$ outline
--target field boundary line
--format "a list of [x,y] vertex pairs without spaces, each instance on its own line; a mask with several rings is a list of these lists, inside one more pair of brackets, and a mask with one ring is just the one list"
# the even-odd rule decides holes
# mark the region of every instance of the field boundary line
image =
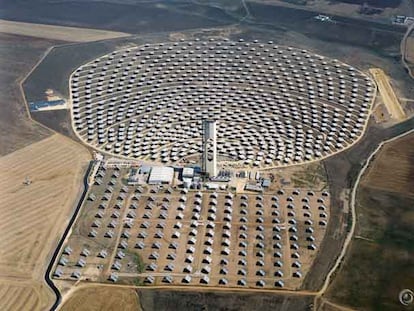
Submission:
[[313,296],[317,295],[317,292],[300,290],[274,289],[246,288],[229,287],[207,286],[197,286],[189,285],[191,286],[181,285],[158,285],[152,286],[142,285],[142,286],[111,283],[104,283],[94,282],[79,280],[78,283],[79,288],[102,286],[110,287],[125,288],[135,289],[156,290],[179,291],[188,291],[211,292],[224,292],[228,293],[235,292],[258,293],[265,293],[285,295],[309,296]]

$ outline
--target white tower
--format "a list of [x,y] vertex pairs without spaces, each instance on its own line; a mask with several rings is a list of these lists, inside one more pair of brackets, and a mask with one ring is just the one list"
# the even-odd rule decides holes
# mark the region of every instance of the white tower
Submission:
[[216,127],[216,121],[208,120],[203,120],[203,146],[202,167],[204,172],[207,173],[209,177],[217,176],[217,150]]

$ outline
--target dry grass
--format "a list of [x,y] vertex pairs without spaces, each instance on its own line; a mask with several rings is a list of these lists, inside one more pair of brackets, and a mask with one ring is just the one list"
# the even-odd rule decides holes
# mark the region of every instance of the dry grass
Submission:
[[[40,310],[44,304],[44,299],[47,295],[48,304],[53,298],[48,289],[46,296],[40,289],[48,260],[63,230],[73,208],[81,182],[83,171],[89,157],[88,152],[76,144],[57,134],[0,158],[0,218],[0,282],[3,295],[10,295],[14,292],[22,291],[29,297],[27,303],[33,305],[23,310]],[[21,301],[9,296],[8,299],[0,299],[0,310],[14,310],[14,304]],[[33,183],[27,186],[23,184],[26,176],[30,177]],[[9,280],[19,281],[20,289]],[[33,290],[23,289],[28,286]]]
[[385,121],[389,120],[390,116],[386,108],[382,103],[378,103],[378,104],[374,109],[372,112],[372,114],[376,122],[378,123],[387,122]]
[[52,301],[51,296],[43,284],[31,280],[27,281],[23,281],[3,280],[0,283],[0,309],[3,310],[43,310],[47,309]]
[[320,303],[317,307],[316,310],[319,311],[354,311],[355,309],[348,308],[348,307],[336,304],[326,299],[322,298]]
[[410,196],[414,196],[414,167],[412,161],[414,157],[414,135],[409,135],[391,143],[386,144],[377,156],[376,159],[372,165],[372,167],[362,180],[362,184],[374,188],[399,193]]
[[123,37],[128,36],[129,34],[121,32],[110,31],[86,28],[81,28],[61,26],[38,24],[0,20],[0,32],[4,33],[34,37],[67,41],[76,42],[86,42]]
[[138,302],[138,296],[135,290],[126,288],[117,288],[95,285],[97,286],[92,285],[85,288],[81,287],[74,291],[67,301],[64,302],[60,309],[62,311],[103,311],[107,310],[110,311],[114,310],[133,311],[138,311],[142,310]]

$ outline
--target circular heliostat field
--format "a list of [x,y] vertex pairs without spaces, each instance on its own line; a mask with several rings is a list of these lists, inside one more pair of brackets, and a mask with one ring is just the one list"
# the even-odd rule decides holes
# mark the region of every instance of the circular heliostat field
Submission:
[[221,40],[199,41],[201,40],[151,44],[112,52],[78,68],[71,76],[70,87],[74,130],[83,141],[97,149],[114,155],[163,163],[176,163],[201,156],[202,120],[207,119],[217,120],[217,143],[219,159],[234,161],[246,166],[272,167],[307,162],[329,156],[348,148],[363,134],[375,93],[375,88],[370,78],[354,68],[336,60],[313,54],[308,51],[267,43]]

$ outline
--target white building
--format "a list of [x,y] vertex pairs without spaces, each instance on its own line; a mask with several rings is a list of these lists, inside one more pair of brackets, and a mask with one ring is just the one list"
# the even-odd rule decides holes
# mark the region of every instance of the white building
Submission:
[[194,175],[194,169],[190,167],[184,167],[182,173],[182,177],[185,178],[192,178]]
[[150,175],[148,179],[148,184],[168,184],[172,183],[174,176],[174,169],[171,167],[153,167],[151,170]]

